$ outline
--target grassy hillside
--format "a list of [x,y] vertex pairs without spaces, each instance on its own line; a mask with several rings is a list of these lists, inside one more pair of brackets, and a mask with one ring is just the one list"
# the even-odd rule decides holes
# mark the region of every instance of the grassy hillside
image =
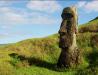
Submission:
[[[80,34],[77,34],[77,43],[82,53],[83,61],[84,62],[77,67],[72,69],[73,68],[67,69],[57,69],[56,66],[57,61],[61,51],[59,47],[58,48],[58,44],[59,38],[58,40],[59,35],[57,34],[52,35],[48,37],[42,38],[35,38],[21,41],[14,44],[4,46],[0,48],[0,75],[98,75],[98,56],[98,35],[97,31],[98,23],[98,19],[97,19],[90,21],[90,22],[80,26],[79,29]],[[86,29],[88,30],[85,30]]]
[[92,20],[87,23],[80,26],[79,28],[79,32],[83,33],[86,32],[98,32],[98,17],[96,17],[96,18]]

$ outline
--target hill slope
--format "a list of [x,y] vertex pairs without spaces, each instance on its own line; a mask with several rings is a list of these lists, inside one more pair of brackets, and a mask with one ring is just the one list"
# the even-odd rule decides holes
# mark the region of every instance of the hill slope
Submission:
[[[97,62],[98,56],[98,32],[97,34],[98,26],[98,19],[95,19],[85,24],[80,26],[79,28],[79,32],[80,32],[77,36],[77,43],[80,49],[83,53],[82,55],[83,57],[83,63],[78,67],[74,69],[68,69],[63,71],[60,69],[61,70],[56,69],[56,64],[61,50],[59,49],[58,44],[59,38],[58,40],[59,35],[57,34],[52,35],[48,37],[42,38],[37,38],[25,40],[21,41],[17,43],[5,46],[0,48],[0,75],[45,75],[64,75],[97,75],[98,73],[98,69],[97,65],[98,61]],[[58,72],[61,71],[63,72]]]
[[92,20],[87,23],[80,26],[79,28],[79,32],[83,33],[86,32],[98,32],[98,17],[96,17],[96,18]]

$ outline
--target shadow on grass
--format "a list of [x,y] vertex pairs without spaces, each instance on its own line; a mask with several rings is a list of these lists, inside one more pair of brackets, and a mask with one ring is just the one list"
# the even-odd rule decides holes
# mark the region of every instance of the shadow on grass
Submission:
[[98,51],[96,49],[95,51],[95,47],[93,51],[93,52],[87,55],[86,58],[89,60],[87,60],[89,64],[89,66],[83,69],[78,70],[76,74],[77,75],[98,75]]
[[89,54],[84,57],[88,59],[86,60],[89,64],[89,66],[85,68],[78,71],[77,70],[77,74],[75,75],[98,75],[98,35],[93,35],[95,36],[92,36],[90,40],[90,44],[92,48],[93,49],[91,53],[87,53]]
[[42,60],[32,57],[28,58],[24,56],[19,55],[15,53],[13,53],[9,55],[13,58],[16,58],[17,56],[17,60],[18,58],[20,62],[21,60],[21,62],[25,60],[28,61],[29,65],[30,66],[34,65],[40,67],[46,68],[50,70],[57,71],[59,71],[56,66],[56,64],[50,63],[46,61]]
[[88,59],[89,65],[89,67],[98,67],[98,51],[93,51],[95,52],[90,53],[88,57],[89,61]]

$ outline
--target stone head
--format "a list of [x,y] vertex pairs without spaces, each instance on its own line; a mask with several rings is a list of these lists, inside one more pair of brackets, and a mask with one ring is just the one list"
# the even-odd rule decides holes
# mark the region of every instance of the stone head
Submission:
[[76,19],[77,17],[76,7],[72,6],[73,7],[68,7],[64,8],[62,13],[61,16],[63,20],[68,20],[72,18]]

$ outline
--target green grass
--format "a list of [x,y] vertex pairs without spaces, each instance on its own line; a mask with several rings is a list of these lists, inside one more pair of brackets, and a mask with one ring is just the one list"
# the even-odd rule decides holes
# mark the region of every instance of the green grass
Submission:
[[79,32],[83,32],[81,33],[88,32],[98,32],[98,19],[96,19],[94,20],[82,25],[80,25],[79,30]]
[[[0,75],[98,75],[98,65],[97,67],[98,60],[97,62],[98,56],[98,43],[95,41],[98,41],[97,37],[98,35],[97,31],[96,33],[91,31],[91,32],[86,31],[82,33],[79,33],[77,36],[77,43],[79,48],[82,52],[82,56],[83,60],[82,59],[82,64],[78,65],[77,67],[72,69],[73,68],[67,69],[58,69],[56,66],[56,64],[57,62],[61,51],[59,47],[58,46],[59,38],[58,40],[59,35],[57,34],[52,35],[44,38],[37,38],[29,39],[18,42],[14,44],[7,45],[0,47]],[[79,27],[79,31],[80,30],[84,29],[81,27],[88,27],[88,28],[96,26],[97,28],[97,20],[94,20],[84,25]],[[95,30],[97,29],[92,28]]]

